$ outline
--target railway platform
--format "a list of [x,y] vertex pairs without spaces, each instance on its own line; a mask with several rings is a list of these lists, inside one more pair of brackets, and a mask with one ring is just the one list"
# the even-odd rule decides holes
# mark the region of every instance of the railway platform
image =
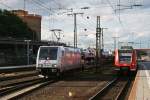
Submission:
[[150,100],[150,62],[141,62],[139,66],[138,72],[137,72],[135,80],[133,84],[133,86],[131,90],[131,92],[129,96],[128,100]]

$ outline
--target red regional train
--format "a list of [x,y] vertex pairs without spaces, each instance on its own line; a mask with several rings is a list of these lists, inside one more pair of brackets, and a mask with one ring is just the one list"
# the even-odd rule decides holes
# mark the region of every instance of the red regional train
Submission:
[[136,72],[137,68],[137,59],[136,50],[135,50],[131,48],[124,48],[124,47],[120,49],[116,49],[115,52],[115,65],[118,69],[119,68],[120,71],[128,70],[130,72]]

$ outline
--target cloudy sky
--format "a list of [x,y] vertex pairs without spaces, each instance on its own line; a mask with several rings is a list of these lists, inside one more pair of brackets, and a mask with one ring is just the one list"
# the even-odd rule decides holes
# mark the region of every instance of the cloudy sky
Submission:
[[[97,16],[101,16],[101,27],[107,28],[109,28],[104,30],[104,44],[106,49],[113,49],[114,45],[114,41],[112,37],[119,37],[116,41],[123,42],[135,42],[134,46],[137,48],[146,48],[150,47],[150,1],[148,0],[4,0],[0,0],[0,6],[2,9],[6,9],[10,10],[15,9],[23,9],[28,10],[30,14],[31,13],[42,15],[42,40],[56,40],[54,34],[49,30],[54,29],[62,29],[61,40],[62,41],[68,44],[73,45],[73,37],[74,21],[73,16],[69,16],[66,14],[77,13],[85,13],[82,15],[77,15],[78,40],[78,43],[79,47],[94,47],[95,45],[96,23],[96,18]],[[135,5],[143,5],[141,6],[133,6]],[[25,1],[25,7],[24,5],[24,1]],[[87,9],[82,9],[84,8],[89,8]],[[121,6],[116,6],[119,5]]]

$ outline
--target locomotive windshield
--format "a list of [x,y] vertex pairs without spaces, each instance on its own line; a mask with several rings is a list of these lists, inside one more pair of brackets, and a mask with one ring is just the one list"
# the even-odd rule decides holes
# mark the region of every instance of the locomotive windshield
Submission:
[[130,62],[131,60],[131,56],[120,56],[120,61],[126,62]]
[[125,62],[130,63],[131,61],[132,51],[130,50],[120,50],[119,53],[119,61],[121,62]]
[[58,47],[41,47],[40,50],[39,56],[39,60],[56,60],[57,59],[57,55]]

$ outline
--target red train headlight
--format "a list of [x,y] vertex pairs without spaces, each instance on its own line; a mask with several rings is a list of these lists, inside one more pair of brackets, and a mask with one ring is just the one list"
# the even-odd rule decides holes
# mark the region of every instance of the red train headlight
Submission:
[[132,63],[131,66],[135,66],[136,65]]

